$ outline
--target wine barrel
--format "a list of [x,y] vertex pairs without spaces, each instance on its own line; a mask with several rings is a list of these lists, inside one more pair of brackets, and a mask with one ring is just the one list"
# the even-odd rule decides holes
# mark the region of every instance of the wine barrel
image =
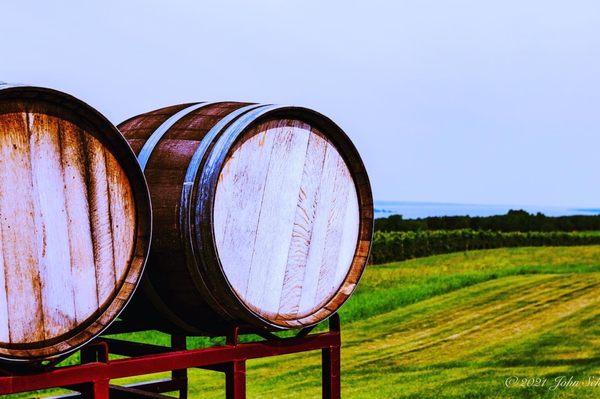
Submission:
[[14,366],[46,362],[73,351],[99,334],[115,319],[127,303],[140,279],[149,247],[151,223],[149,196],[142,171],[133,152],[118,130],[96,110],[74,97],[51,89],[0,84],[0,360]]
[[355,289],[366,263],[371,244],[373,216],[372,195],[366,171],[355,147],[339,127],[323,115],[305,108],[228,102],[185,104],[167,107],[130,118],[118,126],[137,154],[147,179],[153,205],[154,237],[141,299],[125,313],[123,318],[189,334],[220,334],[233,324],[271,331],[314,325],[334,313]]

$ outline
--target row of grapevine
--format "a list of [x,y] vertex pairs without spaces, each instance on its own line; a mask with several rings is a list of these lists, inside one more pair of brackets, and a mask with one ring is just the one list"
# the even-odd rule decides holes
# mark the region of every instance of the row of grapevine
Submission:
[[482,249],[506,247],[537,246],[563,246],[600,244],[600,234],[593,232],[512,232],[485,231],[466,229],[460,230],[413,231],[401,232],[386,232],[376,231],[374,235],[373,246],[371,254],[371,263],[376,264],[446,253]]

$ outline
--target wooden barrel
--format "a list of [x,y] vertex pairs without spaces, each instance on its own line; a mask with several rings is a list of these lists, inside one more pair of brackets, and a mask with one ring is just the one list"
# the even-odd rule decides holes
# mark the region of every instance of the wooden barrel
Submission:
[[134,154],[118,130],[96,110],[69,95],[49,89],[0,84],[0,359],[14,364],[40,362],[59,357],[76,349],[103,331],[127,304],[140,278],[149,246],[151,223],[149,197],[142,172]]
[[133,117],[118,126],[136,153],[146,175],[153,204],[154,235],[144,288],[144,299],[125,314],[127,318],[147,321],[191,334],[221,333],[229,325],[234,324],[269,330],[287,329],[313,325],[334,313],[354,290],[365,266],[370,248],[373,217],[372,197],[367,174],[357,151],[343,131],[329,119],[316,112],[305,108],[228,102],[175,105]]

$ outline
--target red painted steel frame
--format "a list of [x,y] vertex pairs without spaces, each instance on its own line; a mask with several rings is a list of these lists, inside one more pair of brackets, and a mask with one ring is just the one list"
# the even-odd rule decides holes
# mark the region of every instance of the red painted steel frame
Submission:
[[[92,399],[127,398],[168,398],[160,392],[179,391],[181,399],[187,398],[187,368],[203,368],[224,372],[226,377],[226,398],[231,399],[244,399],[246,390],[246,360],[322,349],[322,378],[323,398],[332,399],[340,399],[340,349],[341,343],[339,318],[336,313],[329,319],[329,332],[307,335],[301,334],[293,338],[274,338],[263,341],[248,343],[239,343],[237,337],[239,329],[235,328],[227,339],[226,345],[201,349],[185,350],[185,336],[182,341],[173,337],[171,348],[132,343],[102,338],[82,349],[82,364],[73,366],[57,367],[50,370],[34,374],[0,376],[0,395],[60,387],[79,391],[78,397],[88,397]],[[167,371],[172,371],[172,380],[142,384],[137,388],[110,386],[110,380],[120,378],[145,375]],[[108,360],[108,353],[123,354],[123,350],[133,353],[153,352],[143,347],[154,348],[154,353],[114,360]],[[111,346],[115,346],[115,351],[111,351]]]

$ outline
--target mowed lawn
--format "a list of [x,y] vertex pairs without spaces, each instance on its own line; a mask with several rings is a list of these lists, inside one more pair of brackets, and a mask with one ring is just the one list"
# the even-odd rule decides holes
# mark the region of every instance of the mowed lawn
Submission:
[[[585,386],[590,378],[600,377],[600,246],[583,247],[550,247],[502,249],[451,254],[369,267],[357,292],[341,311],[343,339],[342,360],[342,388],[344,398],[555,398],[600,398],[600,381],[597,387]],[[315,398],[320,396],[320,353],[313,353],[250,361],[248,365],[248,396],[256,398]],[[192,370],[190,374],[190,398],[223,398],[224,377],[213,372]],[[545,387],[505,387],[506,378],[513,377],[547,378]],[[581,386],[551,389],[559,376],[581,380]],[[164,342],[165,336],[147,335],[137,338]],[[205,340],[195,340],[195,345],[205,345]]]

